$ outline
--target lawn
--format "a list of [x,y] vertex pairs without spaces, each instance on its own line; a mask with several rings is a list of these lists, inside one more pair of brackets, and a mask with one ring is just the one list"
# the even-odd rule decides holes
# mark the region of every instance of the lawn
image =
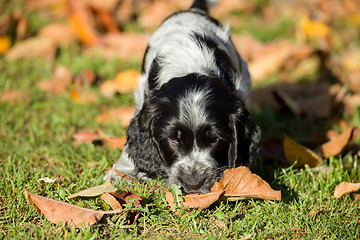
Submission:
[[[360,182],[359,153],[348,146],[341,154],[327,158],[316,167],[299,168],[286,162],[260,156],[253,171],[269,183],[273,189],[282,191],[282,201],[248,200],[214,203],[211,207],[203,210],[182,210],[176,214],[167,206],[164,193],[156,190],[150,191],[152,185],[168,189],[164,181],[157,179],[143,184],[127,185],[124,181],[119,184],[120,191],[130,191],[141,197],[145,203],[145,207],[139,207],[140,215],[137,221],[129,224],[127,218],[134,205],[130,204],[119,214],[105,216],[100,222],[92,226],[77,229],[51,223],[34,209],[29,203],[25,191],[95,210],[111,210],[101,198],[83,198],[67,199],[68,195],[86,188],[102,184],[105,169],[111,167],[121,154],[119,149],[91,143],[76,144],[72,136],[78,131],[99,129],[114,136],[124,136],[126,128],[117,122],[100,123],[95,119],[103,110],[133,104],[133,94],[118,94],[110,98],[99,95],[99,86],[105,80],[114,78],[116,73],[128,70],[141,71],[141,60],[106,59],[100,56],[90,57],[82,52],[83,43],[75,41],[66,47],[57,47],[55,59],[50,60],[41,58],[9,60],[0,55],[0,93],[17,90],[22,93],[13,100],[0,100],[0,239],[112,239],[135,238],[160,239],[242,239],[358,239],[360,234],[360,201],[350,194],[337,199],[333,195],[335,187],[342,182]],[[295,115],[288,108],[276,109],[269,105],[250,109],[263,130],[263,142],[288,135],[305,145],[313,147],[318,143],[311,136],[324,136],[328,130],[341,131],[338,122],[342,120],[352,127],[360,127],[360,112],[358,107],[354,112],[345,110],[316,121],[305,119],[303,115]],[[80,76],[88,69],[99,75],[99,81],[86,87],[86,91],[97,95],[94,101],[75,101],[70,90],[76,87],[74,82],[61,94],[53,94],[41,89],[38,83],[53,76],[54,67],[62,65],[69,69],[74,76]],[[259,7],[252,11],[253,16],[236,12],[229,15],[240,19],[240,23],[232,28],[237,34],[250,33],[261,42],[274,40],[278,36],[295,42],[295,36],[287,31],[295,27],[296,19],[280,18],[264,26],[267,35],[261,34],[258,28],[262,22],[256,22],[255,16],[260,17],[267,1],[251,1]],[[292,79],[291,68],[278,69],[263,80],[255,82],[254,89],[275,84],[285,72],[294,84],[304,84],[304,79]],[[29,14],[29,34],[34,35],[45,23],[41,16]],[[320,68],[307,77],[309,83],[315,83],[328,81]],[[64,177],[53,183],[44,183],[40,178],[60,175]],[[342,43],[333,47],[334,51],[327,50],[330,55],[346,50]],[[132,22],[122,28],[143,31],[137,24]],[[355,35],[354,50],[359,51],[359,36]],[[309,44],[317,49],[319,43],[312,39]],[[242,27],[242,20],[251,22],[246,27]],[[341,23],[335,21],[333,26],[336,30]],[[348,85],[342,83],[348,92],[352,91]],[[351,143],[358,147],[358,138]],[[9,30],[10,35],[15,33]]]

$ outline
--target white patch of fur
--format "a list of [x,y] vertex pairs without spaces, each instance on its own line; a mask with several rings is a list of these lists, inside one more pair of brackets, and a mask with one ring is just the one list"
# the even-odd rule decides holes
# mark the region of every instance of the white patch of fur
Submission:
[[[154,34],[150,39],[149,44],[150,48],[146,56],[144,69],[145,73],[141,76],[140,84],[143,84],[143,89],[138,90],[146,93],[148,87],[146,82],[152,62],[157,56],[161,57],[159,63],[161,69],[158,80],[158,87],[159,87],[173,78],[185,76],[190,73],[208,74],[210,70],[216,73],[220,76],[220,72],[216,66],[213,52],[205,47],[200,47],[192,36],[195,33],[209,37],[219,44],[218,46],[225,50],[231,58],[238,73],[234,82],[239,82],[236,86],[236,91],[243,99],[246,102],[248,92],[251,86],[250,76],[249,76],[246,63],[241,59],[239,60],[237,52],[235,47],[230,40],[229,35],[228,28],[220,27],[211,22],[204,16],[188,12],[179,13],[165,21]],[[138,107],[142,106],[144,94],[137,93],[136,100]],[[242,68],[240,70],[240,60]]]
[[206,123],[208,119],[208,114],[206,108],[208,104],[208,100],[210,92],[210,90],[206,89],[189,89],[184,95],[180,97],[179,102],[179,111],[180,113],[181,121],[186,122],[191,129],[197,129],[197,127]]

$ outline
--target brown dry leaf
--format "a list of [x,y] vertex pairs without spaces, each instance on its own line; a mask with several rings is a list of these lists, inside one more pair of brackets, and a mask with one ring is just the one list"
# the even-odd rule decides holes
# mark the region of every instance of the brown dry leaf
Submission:
[[335,198],[339,198],[347,193],[351,193],[360,189],[360,183],[356,183],[342,182],[335,188],[334,195]]
[[94,26],[89,9],[86,6],[82,1],[74,0],[68,0],[69,5],[70,9],[70,15],[69,19],[70,25],[73,31],[80,40],[81,41],[88,45],[93,45],[98,42],[98,34]]
[[[145,204],[143,200],[137,195],[133,193],[129,192],[118,193],[114,192],[110,192],[111,195],[115,197],[117,201],[119,201],[120,204],[128,204],[132,202],[131,199],[135,199],[135,203],[134,207],[137,208],[140,206],[145,207]],[[128,224],[131,224],[135,222],[138,218],[140,214],[140,210],[131,209],[130,212],[132,213],[127,217]]]
[[22,90],[8,90],[4,92],[0,92],[0,102],[8,102],[13,104],[18,103],[28,103],[32,101],[31,97],[24,91]]
[[141,61],[147,46],[148,40],[148,36],[144,34],[126,33],[127,34],[121,33],[110,33],[102,36],[99,40],[99,44],[93,46],[88,48],[85,53],[90,57],[93,56],[100,56],[106,59],[121,58],[119,59]]
[[101,140],[99,135],[98,132],[98,131],[91,132],[86,130],[81,130],[73,135],[74,140],[79,143],[90,142],[90,143],[95,141],[97,140]]
[[119,23],[123,23],[130,20],[130,19],[136,15],[136,10],[137,10],[135,6],[135,0],[123,0],[116,6],[118,6],[116,10],[115,11],[115,17],[117,22]]
[[98,186],[91,187],[86,189],[70,195],[71,196],[68,196],[69,199],[77,197],[91,197],[98,196],[104,193],[108,192],[112,192],[117,191],[117,188],[112,185],[108,180],[106,183]]
[[100,87],[100,92],[102,96],[107,97],[111,97],[115,95],[115,93],[131,93],[137,88],[138,84],[137,80],[140,75],[140,73],[136,71],[132,70],[126,70],[128,71],[121,72],[117,74],[113,80],[107,81],[103,83]]
[[63,66],[57,66],[54,71],[54,73],[52,77],[48,80],[39,83],[41,89],[51,94],[61,94],[66,91],[66,89],[71,83],[72,79],[72,75],[70,71],[70,70]]
[[10,38],[7,36],[0,36],[0,55],[3,54],[10,48],[11,44]]
[[100,0],[102,1],[96,0],[83,0],[87,5],[95,9],[100,10],[110,11],[114,9],[116,9],[115,8],[119,1],[117,0]]
[[335,156],[341,153],[341,152],[345,146],[346,146],[350,139],[353,131],[353,128],[350,128],[337,137],[325,143],[318,147],[321,149],[322,154],[325,158],[329,158],[331,156]]
[[251,173],[250,169],[241,165],[240,167],[225,170],[222,179],[218,182],[216,182],[212,188],[212,192],[223,190],[225,191],[224,197],[228,200],[251,199],[258,198],[256,199],[275,200],[281,201],[281,190],[273,190],[267,182],[261,179],[258,175]]
[[39,30],[39,36],[46,38],[50,40],[57,46],[61,45],[65,45],[67,46],[71,44],[75,39],[76,37],[69,24],[62,24],[55,23],[47,25]]
[[256,7],[255,4],[245,0],[221,0],[215,5],[211,8],[210,9],[210,15],[216,18],[222,18],[226,17],[229,13],[234,11],[243,12],[249,12],[253,11]]
[[255,51],[252,54],[253,59],[249,59],[249,69],[251,76],[254,81],[259,81],[261,80],[270,74],[280,69],[285,64],[287,59],[291,59],[291,61],[296,63],[312,54],[314,50],[313,48],[305,45],[296,45],[284,40],[282,40],[277,42],[269,44],[270,43],[260,45],[259,43],[258,49],[262,51],[258,54],[254,54],[259,51]]
[[80,207],[70,204],[50,199],[37,195],[33,194],[28,191],[26,191],[30,204],[33,204],[35,209],[43,214],[50,222],[55,223],[66,223],[71,227],[75,227],[77,228],[95,224],[102,218],[104,214],[111,214],[120,212],[120,210],[106,211],[97,211]]
[[162,21],[171,14],[178,10],[179,10],[175,4],[166,0],[155,0],[145,8],[142,12],[139,21],[142,26],[146,29],[152,31],[161,24]]
[[17,60],[25,58],[38,58],[45,57],[45,58],[50,60],[54,58],[55,52],[55,46],[53,42],[47,38],[41,37],[37,36],[39,37],[35,37],[24,40],[16,44],[10,49],[6,52],[5,57],[6,60]]
[[301,145],[286,135],[284,138],[284,153],[287,161],[291,164],[292,164],[297,161],[296,167],[303,167],[307,164],[311,167],[315,167],[317,164],[322,162],[323,161],[316,153],[305,147]]
[[98,11],[97,9],[97,14],[102,25],[106,28],[107,32],[111,33],[115,33],[118,32],[118,28],[116,23],[115,20],[110,12],[110,11],[103,10],[99,9]]
[[116,169],[114,169],[114,171],[117,175],[118,177],[122,178],[127,181],[132,182],[140,183],[139,182],[139,181],[131,177],[120,171]]
[[73,90],[69,92],[71,98],[77,103],[88,103],[95,102],[97,98],[97,95],[88,91],[82,90]]
[[86,142],[93,143],[97,141],[99,141],[105,145],[112,148],[117,148],[121,150],[123,150],[124,147],[126,142],[126,136],[120,137],[114,137],[106,135],[106,134],[99,130],[96,130],[92,132],[85,130],[81,130],[73,135],[73,137],[76,142],[82,144],[80,143]]
[[345,97],[343,103],[344,103],[346,108],[349,113],[354,113],[355,109],[358,107],[360,107],[360,93],[356,93],[358,94],[349,95]]
[[[221,190],[217,191],[204,194],[192,194],[181,196],[184,200],[185,201],[180,203],[185,207],[194,208],[201,210],[209,207],[212,203],[216,202],[224,191],[225,190]],[[174,206],[174,198],[171,192],[166,192],[166,199],[169,205],[173,210]]]
[[107,111],[102,112],[101,114],[96,117],[96,121],[101,124],[103,123],[120,121],[121,125],[125,127],[127,127],[130,123],[130,122],[133,117],[135,109],[135,106],[127,106],[129,107],[124,107],[111,109]]
[[299,104],[293,99],[284,91],[280,89],[275,89],[274,94],[276,96],[276,100],[277,99],[285,104],[295,116],[299,116],[301,114],[301,110]]
[[121,210],[123,209],[121,205],[114,196],[108,193],[104,193],[100,195],[101,198],[107,203],[108,203],[113,210],[119,209]]

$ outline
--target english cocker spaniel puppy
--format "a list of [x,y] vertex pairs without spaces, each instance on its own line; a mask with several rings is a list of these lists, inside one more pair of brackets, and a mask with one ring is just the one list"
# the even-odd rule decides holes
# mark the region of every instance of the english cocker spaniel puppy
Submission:
[[121,171],[133,177],[144,179],[149,178],[165,178],[168,184],[177,184],[187,193],[208,193],[214,182],[220,179],[223,170],[241,165],[248,166],[253,163],[258,153],[260,137],[260,129],[251,116],[246,107],[248,94],[251,87],[251,81],[247,65],[237,52],[235,47],[229,36],[229,31],[208,14],[209,0],[195,0],[189,10],[175,13],[166,19],[150,39],[143,61],[142,74],[139,80],[139,87],[135,94],[136,110],[133,118],[127,130],[127,143],[120,158],[115,167]]

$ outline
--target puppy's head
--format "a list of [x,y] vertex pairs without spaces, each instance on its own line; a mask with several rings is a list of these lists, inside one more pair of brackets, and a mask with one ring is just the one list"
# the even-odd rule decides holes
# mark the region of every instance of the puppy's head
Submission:
[[168,184],[176,184],[182,187],[186,193],[202,193],[209,192],[211,187],[221,176],[224,169],[242,165],[247,165],[254,160],[257,154],[260,136],[260,131],[238,96],[230,91],[228,87],[224,86],[220,79],[192,74],[183,77],[172,79],[159,90],[155,90],[147,99],[137,117],[148,123],[147,128],[164,167]]

